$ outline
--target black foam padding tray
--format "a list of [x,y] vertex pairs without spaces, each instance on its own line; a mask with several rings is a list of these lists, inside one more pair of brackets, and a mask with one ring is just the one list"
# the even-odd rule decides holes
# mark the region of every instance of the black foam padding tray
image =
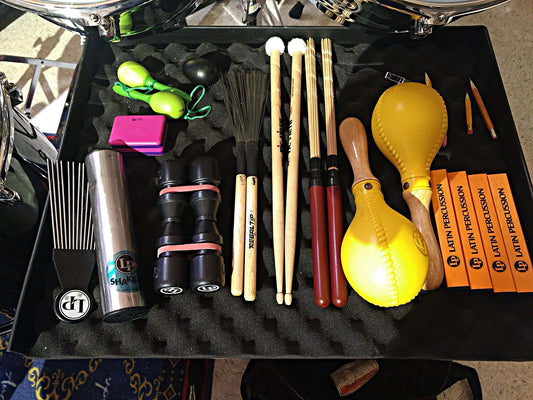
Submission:
[[[235,165],[233,131],[223,103],[224,93],[220,82],[210,87],[202,103],[214,106],[209,118],[191,121],[169,121],[168,149],[161,158],[132,154],[124,156],[144,286],[150,309],[146,319],[120,324],[103,324],[99,307],[86,322],[71,325],[58,322],[52,311],[52,298],[59,284],[50,258],[51,245],[48,213],[44,217],[18,309],[16,325],[10,349],[34,357],[269,357],[372,358],[377,357],[455,359],[533,359],[532,294],[495,294],[491,292],[444,288],[419,295],[413,302],[401,307],[384,309],[373,306],[351,291],[345,308],[319,308],[314,304],[307,169],[309,160],[305,89],[302,101],[302,115],[297,262],[294,285],[294,304],[290,307],[276,305],[272,244],[269,105],[263,123],[258,164],[259,187],[258,274],[257,300],[251,303],[230,294],[229,286],[216,293],[203,295],[190,292],[170,298],[161,297],[152,290],[152,276],[159,225],[157,206],[156,174],[160,161],[178,156],[186,160],[205,153],[217,158],[222,173],[221,190],[222,202],[218,215],[218,226],[223,236],[227,283],[230,277]],[[119,63],[132,59],[147,65],[157,80],[189,90],[193,87],[181,73],[182,61],[214,51],[226,53],[232,60],[232,68],[255,68],[269,72],[269,61],[263,45],[275,33],[287,42],[292,38],[313,36],[320,55],[320,37],[331,37],[334,47],[337,126],[346,115],[360,117],[368,131],[371,168],[381,182],[387,203],[405,215],[409,212],[402,198],[399,173],[376,148],[369,131],[372,110],[382,92],[393,84],[383,78],[387,70],[422,83],[426,71],[446,102],[449,115],[448,156],[437,156],[432,167],[479,173],[508,172],[528,244],[533,236],[533,208],[531,184],[486,28],[480,27],[442,28],[426,39],[412,40],[405,36],[374,36],[343,28],[184,28],[174,32],[148,37],[137,43],[108,44],[93,36],[88,39],[76,80],[61,157],[81,161],[91,149],[108,147],[107,141],[115,115],[152,113],[146,104],[117,96],[111,90]],[[500,139],[492,141],[474,104],[475,134],[467,137],[464,124],[464,98],[471,77],[483,94]],[[346,228],[355,213],[351,191],[352,171],[341,148],[340,165]],[[281,65],[284,132],[287,137],[290,57],[284,53]],[[320,56],[317,60],[322,151],[325,155],[324,107]],[[93,292],[99,302],[98,285],[93,281]]]

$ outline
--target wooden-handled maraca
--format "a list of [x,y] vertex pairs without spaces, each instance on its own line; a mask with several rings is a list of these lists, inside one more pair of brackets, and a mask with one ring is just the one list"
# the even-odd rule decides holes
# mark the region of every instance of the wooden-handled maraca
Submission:
[[403,190],[403,196],[410,210],[411,219],[423,235],[428,247],[430,263],[427,280],[423,289],[430,290],[437,289],[442,283],[444,275],[444,269],[441,252],[431,223],[429,209],[432,193],[429,170],[432,162],[446,135],[448,123],[446,107],[442,98],[434,89],[423,84],[411,82],[406,82],[387,89],[381,96],[373,112],[372,119],[372,130],[374,139],[378,147],[400,172]]
[[148,103],[154,112],[167,116],[174,119],[177,119],[183,116],[185,112],[185,104],[182,98],[172,93],[163,91],[164,92],[157,92],[150,95],[139,92],[130,88],[125,88],[117,82],[113,87],[114,92],[122,96],[137,100],[140,100]]
[[133,61],[127,61],[120,65],[117,70],[117,76],[120,82],[130,87],[134,88],[141,87],[152,88],[156,90],[169,92],[181,98],[186,102],[192,101],[190,95],[176,88],[171,87],[158,82],[153,78],[145,67],[138,63]]
[[341,250],[341,257],[343,270],[349,283],[360,296],[369,302],[378,306],[387,307],[397,306],[411,301],[420,291],[426,279],[428,268],[428,254],[424,239],[413,223],[387,205],[382,194],[380,182],[371,172],[368,159],[366,132],[361,122],[355,118],[347,118],[340,125],[339,136],[354,173],[354,180],[352,191],[355,199],[356,213],[343,239]]

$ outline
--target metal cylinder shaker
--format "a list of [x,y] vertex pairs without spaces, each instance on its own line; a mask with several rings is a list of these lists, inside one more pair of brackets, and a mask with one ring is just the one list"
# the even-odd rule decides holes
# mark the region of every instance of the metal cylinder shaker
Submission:
[[146,303],[142,292],[138,274],[139,266],[134,243],[132,219],[130,209],[126,178],[125,177],[122,156],[118,151],[105,149],[92,151],[85,159],[94,227],[98,272],[101,296],[101,303],[104,322],[123,322],[142,317],[147,313]]

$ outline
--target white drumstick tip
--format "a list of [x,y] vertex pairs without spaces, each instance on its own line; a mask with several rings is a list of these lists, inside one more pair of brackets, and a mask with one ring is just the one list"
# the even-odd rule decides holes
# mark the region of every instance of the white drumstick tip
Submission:
[[306,44],[304,40],[299,38],[294,38],[289,42],[288,47],[288,52],[291,57],[296,52],[302,53],[300,54],[305,54],[306,48]]
[[288,307],[289,306],[292,304],[292,293],[286,293],[285,296],[285,303]]
[[278,304],[281,305],[283,304],[284,296],[284,294],[282,293],[277,293],[276,295],[276,299]]
[[283,54],[285,47],[283,40],[279,37],[274,36],[268,39],[265,45],[265,50],[268,56],[270,56],[272,52],[272,51],[277,50],[281,54]]

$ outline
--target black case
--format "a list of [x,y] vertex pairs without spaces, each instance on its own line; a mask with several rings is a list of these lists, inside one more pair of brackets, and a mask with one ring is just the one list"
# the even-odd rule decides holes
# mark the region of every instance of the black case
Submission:
[[[220,82],[211,87],[202,103],[214,105],[212,114],[205,120],[169,122],[168,152],[156,159],[134,154],[124,157],[145,289],[150,308],[147,319],[121,324],[104,324],[99,309],[86,321],[73,325],[59,322],[52,313],[53,296],[59,285],[51,259],[51,238],[49,214],[45,211],[18,308],[10,349],[32,357],[53,358],[78,357],[189,357],[390,358],[524,360],[533,359],[532,332],[533,294],[495,294],[491,292],[441,288],[421,295],[405,306],[384,309],[368,304],[350,289],[348,304],[343,308],[321,309],[314,305],[307,172],[309,157],[304,79],[303,83],[297,267],[295,271],[294,304],[290,307],[276,305],[272,245],[272,220],[270,208],[270,122],[268,109],[263,123],[258,164],[259,187],[258,276],[258,298],[253,304],[231,295],[228,287],[208,296],[189,292],[172,298],[159,297],[152,289],[152,274],[159,223],[155,180],[159,161],[178,156],[188,161],[206,152],[218,160],[222,174],[221,192],[222,200],[217,223],[223,236],[227,283],[230,277],[235,161],[231,126],[223,105],[224,94]],[[264,51],[264,42],[274,34],[285,39],[314,37],[316,44],[319,99],[323,98],[319,38],[330,37],[334,45],[337,127],[346,116],[357,116],[366,125],[369,141],[369,157],[373,173],[380,179],[387,203],[405,215],[409,212],[402,198],[399,174],[373,143],[370,133],[370,116],[379,96],[391,83],[383,78],[387,70],[422,83],[426,71],[446,102],[449,116],[448,147],[449,157],[437,155],[432,167],[471,173],[508,173],[528,245],[533,237],[532,187],[488,34],[484,27],[449,27],[438,30],[426,39],[412,40],[405,36],[375,36],[344,28],[273,28],[194,27],[143,38],[138,41],[111,45],[89,35],[76,79],[60,158],[81,161],[89,150],[105,146],[115,115],[152,113],[145,104],[116,96],[111,90],[119,63],[130,59],[145,63],[156,79],[188,89],[193,87],[182,74],[179,63],[193,56],[223,50],[237,66],[269,70],[269,61]],[[464,99],[470,77],[475,81],[491,114],[499,139],[493,142],[473,101],[475,134],[467,137],[464,119]],[[352,171],[339,143],[340,166],[346,227],[356,211],[351,193]],[[290,82],[290,56],[282,55],[283,125],[287,129]],[[325,154],[324,109],[320,103],[322,154]],[[91,287],[99,302],[98,286],[95,279]]]

